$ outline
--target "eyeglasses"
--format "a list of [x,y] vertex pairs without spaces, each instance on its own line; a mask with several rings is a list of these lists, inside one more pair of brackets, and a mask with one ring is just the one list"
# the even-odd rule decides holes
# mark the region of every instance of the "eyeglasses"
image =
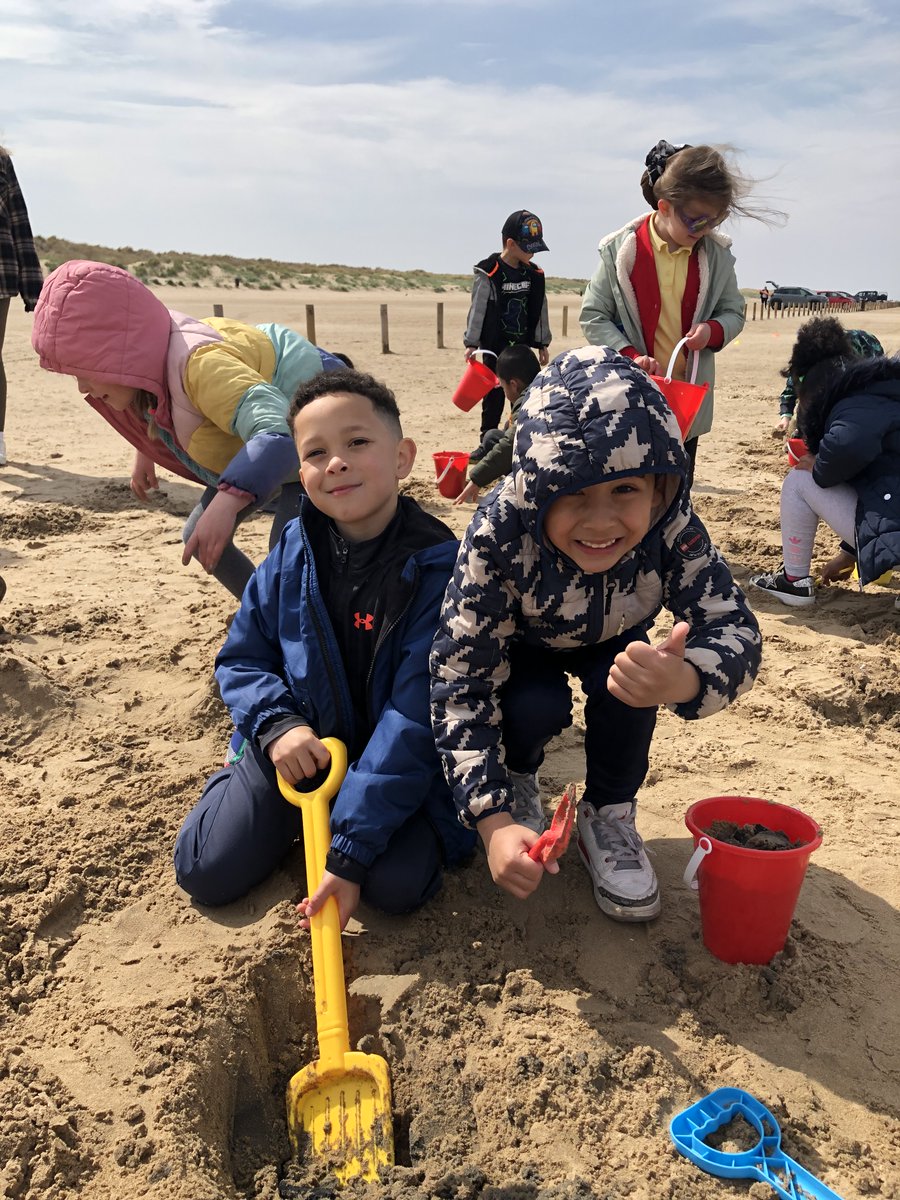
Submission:
[[727,211],[721,215],[716,217],[705,215],[697,217],[688,217],[682,210],[674,209],[679,220],[685,227],[689,234],[693,235],[718,226],[725,220],[728,215]]

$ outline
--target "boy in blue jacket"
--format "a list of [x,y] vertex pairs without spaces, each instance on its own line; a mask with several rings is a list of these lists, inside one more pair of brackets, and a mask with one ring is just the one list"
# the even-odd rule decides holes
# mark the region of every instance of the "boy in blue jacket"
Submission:
[[[655,918],[661,908],[656,876],[635,825],[636,797],[645,777],[658,705],[665,704],[687,720],[714,714],[751,686],[760,664],[760,627],[692,506],[687,481],[688,461],[675,418],[648,375],[609,347],[587,347],[559,355],[533,382],[517,415],[512,471],[479,509],[467,530],[447,593],[432,654],[432,708],[436,739],[463,823],[480,834],[495,883],[519,898],[526,898],[557,865],[533,862],[527,855],[545,823],[536,777],[546,744],[573,720],[569,676],[579,677],[585,694],[585,786],[577,817],[577,848],[588,871],[599,908],[615,920],[639,922]],[[676,624],[666,641],[651,647],[647,632],[663,606],[673,613]]]
[[305,492],[299,516],[251,579],[216,664],[217,682],[243,744],[227,767],[213,775],[179,833],[174,853],[178,884],[200,903],[219,906],[239,898],[275,870],[301,831],[301,814],[277,791],[276,768],[290,783],[312,778],[330,762],[321,738],[332,735],[347,743],[351,766],[332,808],[332,841],[321,886],[299,905],[307,920],[333,895],[338,899],[342,928],[361,900],[390,913],[408,912],[426,902],[441,887],[443,867],[470,855],[475,838],[458,823],[449,790],[443,779],[429,721],[428,655],[457,546],[450,529],[397,490],[412,469],[417,447],[403,434],[393,392],[370,376],[349,369],[318,376],[299,387],[289,413]]

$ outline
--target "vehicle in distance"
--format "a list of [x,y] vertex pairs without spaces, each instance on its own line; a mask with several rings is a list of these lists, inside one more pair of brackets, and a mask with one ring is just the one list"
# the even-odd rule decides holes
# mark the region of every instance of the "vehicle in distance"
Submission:
[[867,301],[886,301],[888,297],[886,293],[880,292],[873,290],[859,291],[855,295],[855,299],[860,302]]
[[819,294],[825,296],[830,306],[849,306],[854,305],[858,302],[855,296],[842,291],[827,290],[818,292]]
[[770,308],[779,309],[790,306],[803,307],[824,307],[828,305],[829,301],[827,296],[803,287],[785,287],[779,286],[770,295],[768,303]]

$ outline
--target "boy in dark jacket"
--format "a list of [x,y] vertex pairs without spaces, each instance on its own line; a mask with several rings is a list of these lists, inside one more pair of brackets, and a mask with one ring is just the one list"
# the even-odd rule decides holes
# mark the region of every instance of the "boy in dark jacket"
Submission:
[[[761,641],[757,622],[691,505],[686,479],[688,463],[675,418],[647,374],[608,347],[588,347],[562,354],[532,383],[518,414],[512,472],[473,518],[460,549],[431,656],[434,733],[463,823],[478,830],[494,880],[516,897],[526,898],[557,865],[534,863],[527,855],[545,822],[536,778],[547,742],[571,723],[570,673],[580,677],[585,696],[586,783],[577,818],[577,843],[601,911],[620,921],[647,921],[661,911],[657,881],[635,827],[635,797],[645,777],[658,704],[666,704],[687,720],[716,713],[750,687],[759,667]],[[663,606],[673,613],[677,624],[664,642],[651,648],[646,632]]]
[[530,348],[524,345],[506,347],[498,356],[496,370],[504,396],[510,405],[510,417],[507,426],[501,431],[497,429],[488,430],[482,439],[483,455],[469,468],[467,484],[453,505],[457,506],[477,500],[479,492],[507,474],[511,468],[516,417],[524,394],[540,370],[538,359]]
[[[551,339],[543,271],[532,263],[533,254],[549,250],[543,239],[541,221],[528,210],[517,210],[506,219],[501,234],[502,250],[475,264],[470,307],[464,339],[468,358],[474,350],[486,350],[497,356],[506,346],[523,344],[538,349],[541,367],[549,361],[548,347]],[[489,392],[482,401],[481,438],[488,430],[498,428],[504,405],[503,390],[498,387]],[[470,462],[477,462],[485,452],[480,444],[470,455]]]
[[426,902],[441,887],[443,867],[469,855],[475,839],[458,823],[433,742],[428,712],[428,654],[457,546],[449,529],[397,490],[414,465],[416,444],[403,436],[394,394],[369,376],[348,369],[316,377],[299,388],[289,413],[305,492],[299,520],[288,525],[278,545],[251,578],[216,665],[217,681],[243,743],[231,765],[213,775],[181,830],[174,850],[177,882],[202,904],[223,904],[235,900],[275,870],[301,830],[300,811],[279,796],[275,768],[291,783],[314,777],[330,760],[321,738],[333,735],[347,744],[350,766],[331,813],[333,838],[322,883],[300,906],[308,919],[334,894],[343,926],[361,899],[388,912],[406,912]]

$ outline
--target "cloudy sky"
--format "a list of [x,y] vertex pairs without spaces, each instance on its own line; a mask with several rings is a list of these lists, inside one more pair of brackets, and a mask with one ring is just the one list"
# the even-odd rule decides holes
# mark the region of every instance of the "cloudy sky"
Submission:
[[746,220],[730,222],[741,286],[758,286],[766,279],[818,288],[878,288],[900,298],[900,261],[895,230],[900,183],[900,10],[894,0],[720,0],[713,5],[665,0],[382,0],[0,0],[0,141],[12,151],[36,233],[105,244],[306,261],[464,272],[499,243],[499,228],[509,211],[526,206],[540,215],[551,252],[541,258],[547,273],[585,278],[593,269],[598,238],[646,209],[638,185],[646,151],[657,141],[731,143],[763,199],[790,215],[781,229]]

